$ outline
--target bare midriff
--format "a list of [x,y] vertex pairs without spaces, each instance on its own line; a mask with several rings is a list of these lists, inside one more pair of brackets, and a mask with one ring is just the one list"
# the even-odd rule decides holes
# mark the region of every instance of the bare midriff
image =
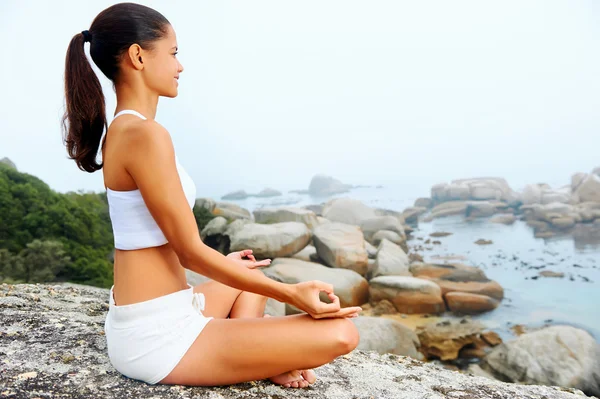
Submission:
[[135,250],[115,250],[114,265],[114,280],[113,297],[117,306],[127,305],[152,299],[188,288],[185,270],[169,243],[161,246]]

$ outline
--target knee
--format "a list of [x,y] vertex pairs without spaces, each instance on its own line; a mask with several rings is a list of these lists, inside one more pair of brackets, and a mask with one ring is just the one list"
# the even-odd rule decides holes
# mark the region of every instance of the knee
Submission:
[[350,319],[345,318],[343,319],[337,319],[338,325],[336,329],[335,328],[336,333],[335,337],[337,346],[341,354],[346,354],[354,350],[359,344],[360,338],[358,330],[355,325]]

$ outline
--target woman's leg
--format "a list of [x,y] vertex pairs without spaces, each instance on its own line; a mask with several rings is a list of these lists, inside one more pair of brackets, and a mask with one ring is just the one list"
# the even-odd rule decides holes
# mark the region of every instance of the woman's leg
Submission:
[[342,318],[317,320],[306,314],[280,317],[232,319],[214,319],[209,322],[176,367],[161,383],[206,386],[225,385],[264,379],[294,370],[302,370],[314,368],[330,362],[339,356],[350,352],[358,345],[359,339],[357,329],[352,321]]

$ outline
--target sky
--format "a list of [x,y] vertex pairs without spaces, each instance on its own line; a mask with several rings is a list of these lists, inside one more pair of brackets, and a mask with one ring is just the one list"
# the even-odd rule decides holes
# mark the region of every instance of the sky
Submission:
[[[196,183],[198,196],[217,197],[240,188],[255,194],[267,186],[281,191],[306,188],[316,173],[328,174],[346,183],[412,187],[426,196],[431,185],[465,177],[504,176],[516,190],[528,183],[547,182],[554,186],[569,184],[572,173],[589,171],[600,164],[600,2],[592,0],[488,1],[281,1],[140,1],[164,14],[178,34],[179,58],[185,69],[179,79],[179,94],[175,99],[160,98],[156,120],[170,131],[179,159]],[[115,1],[5,0],[0,2],[0,31],[3,56],[0,65],[0,158],[9,157],[20,170],[39,177],[57,191],[104,191],[102,171],[91,174],[79,170],[63,146],[60,120],[64,110],[64,65],[67,46],[73,35],[88,28],[96,15]],[[110,82],[98,72],[107,100],[107,115],[113,116],[117,101]]]

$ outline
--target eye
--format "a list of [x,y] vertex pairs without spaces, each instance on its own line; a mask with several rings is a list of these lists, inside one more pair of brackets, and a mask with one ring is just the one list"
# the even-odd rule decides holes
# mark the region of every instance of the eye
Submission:
[[179,52],[176,52],[172,55],[176,56],[178,53]]

